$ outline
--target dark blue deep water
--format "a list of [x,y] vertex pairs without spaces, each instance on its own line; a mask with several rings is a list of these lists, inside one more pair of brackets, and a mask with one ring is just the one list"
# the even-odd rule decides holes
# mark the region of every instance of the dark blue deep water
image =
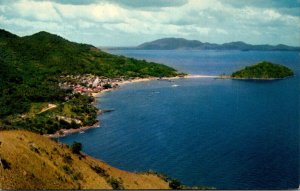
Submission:
[[[220,189],[273,189],[296,188],[299,184],[299,107],[300,57],[298,52],[215,51],[153,51],[131,50],[110,51],[117,54],[164,63],[186,73],[195,74],[217,75],[224,73],[228,74],[247,65],[266,60],[285,65],[295,70],[296,76],[285,80],[263,82],[259,81],[249,81],[206,79],[181,79],[173,82],[155,81],[130,84],[112,92],[104,94],[98,101],[98,107],[105,109],[115,109],[115,111],[99,116],[101,127],[96,129],[92,129],[83,134],[77,134],[59,139],[67,144],[77,140],[83,143],[85,152],[114,166],[128,171],[145,171],[150,169],[167,174],[187,185],[203,185],[210,186]],[[174,83],[179,86],[173,88]]]

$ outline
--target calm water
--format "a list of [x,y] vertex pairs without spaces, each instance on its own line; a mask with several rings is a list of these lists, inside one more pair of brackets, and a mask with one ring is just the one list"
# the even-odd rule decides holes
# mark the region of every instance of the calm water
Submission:
[[[167,174],[182,181],[185,185],[204,185],[211,186],[221,189],[264,189],[293,188],[298,187],[299,159],[299,103],[300,61],[299,54],[295,52],[215,51],[153,51],[119,50],[112,53],[165,63],[187,73],[214,75],[231,72],[242,67],[262,60],[266,60],[287,65],[297,73],[295,77],[284,80],[264,82],[206,79],[183,79],[172,82],[158,81],[145,82],[127,85],[116,91],[104,94],[98,102],[98,107],[105,109],[115,109],[114,112],[104,114],[99,117],[101,121],[101,128],[92,129],[83,134],[75,134],[59,140],[68,144],[77,141],[82,142],[86,153],[103,160],[112,165],[125,170],[134,171],[145,171],[150,169]],[[173,88],[174,83],[179,86]]]

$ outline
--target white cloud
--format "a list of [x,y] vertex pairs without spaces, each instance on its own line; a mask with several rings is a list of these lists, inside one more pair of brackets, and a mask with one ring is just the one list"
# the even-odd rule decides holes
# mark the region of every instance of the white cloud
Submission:
[[79,19],[81,20],[78,20],[78,23],[77,21],[79,28],[90,28],[95,27],[96,24],[94,23],[83,20]]
[[216,29],[216,31],[217,33],[226,35],[229,34],[226,30],[222,29]]
[[110,22],[115,23],[122,22],[124,17],[126,16],[126,10],[122,8],[112,4],[104,3],[100,3],[102,4],[94,5],[67,5],[55,4],[55,6],[61,15],[66,19],[84,19],[96,22]]
[[17,1],[12,7],[13,11],[16,12],[18,17],[26,18],[41,21],[60,21],[61,19],[59,15],[54,8],[53,4],[49,2],[43,2],[27,1],[23,0],[21,1]]
[[[0,27],[10,30],[13,32],[23,31],[28,34],[41,30],[45,30],[62,35],[70,39],[76,39],[83,42],[92,43],[96,45],[134,45],[157,38],[168,37],[174,36],[200,40],[206,42],[222,43],[237,40],[245,41],[249,43],[260,44],[268,43],[275,44],[281,43],[294,44],[300,41],[300,37],[295,34],[300,32],[300,17],[294,14],[288,14],[288,8],[283,12],[275,7],[243,6],[233,6],[220,0],[200,0],[178,1],[176,6],[169,6],[170,1],[165,1],[161,6],[157,5],[155,9],[146,9],[138,4],[128,1],[126,6],[118,1],[112,1],[102,0],[95,4],[95,1],[88,1],[94,3],[68,3],[64,4],[57,1],[32,1],[20,0],[18,1],[6,1],[6,3],[0,4]],[[296,11],[291,8],[291,11]]]
[[271,20],[276,20],[282,17],[283,16],[279,13],[271,9],[266,9],[268,10],[264,10],[263,13],[264,15],[268,15],[268,18]]

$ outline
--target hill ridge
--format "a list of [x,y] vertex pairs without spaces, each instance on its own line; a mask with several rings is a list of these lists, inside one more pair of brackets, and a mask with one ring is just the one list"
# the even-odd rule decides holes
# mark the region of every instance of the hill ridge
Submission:
[[159,49],[165,50],[186,49],[212,50],[257,50],[266,51],[271,50],[300,51],[300,47],[295,47],[282,44],[274,45],[262,44],[264,45],[254,45],[246,43],[242,41],[236,41],[219,44],[214,43],[202,42],[198,40],[190,40],[183,38],[167,37],[169,38],[163,38],[148,42],[143,43],[137,46],[136,49],[154,49],[161,50]]
[[276,64],[267,61],[264,61],[260,62],[250,66],[246,66],[246,67],[240,70],[233,72],[231,76],[234,79],[259,79],[264,80],[277,79],[281,79],[295,75],[294,74],[294,72],[290,69],[284,65]]
[[[177,76],[178,72],[172,68],[162,64],[115,55],[104,52],[91,45],[72,42],[60,36],[43,31],[28,36],[18,37],[7,31],[1,29],[0,34],[4,37],[0,39],[0,91],[1,95],[0,104],[0,129],[11,129],[20,128],[42,133],[51,133],[64,128],[57,116],[67,116],[72,115],[82,120],[84,126],[89,126],[94,124],[96,119],[96,109],[91,103],[90,95],[77,96],[73,89],[69,90],[63,88],[62,83],[66,83],[63,78],[71,75],[80,77],[87,74],[111,79],[115,78],[130,79],[128,78],[165,77]],[[46,107],[47,104],[54,104],[59,107],[45,113],[32,115],[32,111]],[[65,102],[69,102],[73,112],[68,112],[64,105]],[[85,86],[89,86],[86,82]]]
[[3,38],[16,38],[20,37],[14,34],[9,32],[9,31],[2,29],[0,29],[0,37]]
[[93,158],[84,154],[74,154],[68,146],[54,141],[41,135],[26,131],[16,130],[11,131],[1,131],[0,136],[0,189],[89,189],[148,189],[169,189],[169,182],[163,179],[156,174],[152,173],[133,173],[117,169],[99,160]]

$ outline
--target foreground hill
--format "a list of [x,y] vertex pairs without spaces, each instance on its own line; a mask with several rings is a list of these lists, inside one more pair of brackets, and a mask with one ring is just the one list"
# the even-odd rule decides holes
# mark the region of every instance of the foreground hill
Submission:
[[231,76],[232,78],[251,79],[279,79],[287,77],[294,75],[293,71],[285,66],[264,61],[254,65],[245,67],[244,69],[234,72]]
[[[142,61],[131,58],[127,58],[123,56],[118,56],[107,53],[91,45],[75,43],[76,42],[71,42],[57,35],[46,32],[43,31],[29,36],[21,37],[0,29],[0,61],[13,66],[19,66],[19,72],[26,73],[33,72],[40,69],[39,73],[56,74],[84,74],[89,73],[109,77],[114,77],[125,76],[129,77],[168,76],[172,76],[176,75],[176,71],[174,69],[164,65],[151,62]],[[25,67],[31,71],[24,71]]]
[[137,49],[141,49],[164,50],[187,49],[206,50],[241,50],[245,51],[250,50],[274,51],[300,51],[300,47],[293,47],[285,45],[280,44],[275,46],[269,45],[253,45],[245,43],[240,41],[221,44],[208,43],[204,43],[196,40],[189,40],[182,38],[162,38],[164,39],[160,39],[153,41],[144,43],[136,47]]
[[0,189],[88,189],[119,189],[123,188],[128,189],[168,189],[170,184],[157,175],[149,173],[131,173],[114,168],[103,162],[82,154],[75,154],[65,145],[53,141],[43,136],[33,133],[25,131],[1,131],[0,136]]
[[[176,70],[164,65],[126,57],[113,55],[102,51],[92,45],[82,44],[71,42],[59,36],[45,32],[40,32],[29,36],[21,37],[4,30],[0,30],[0,120],[0,129],[10,129],[21,128],[41,133],[52,133],[63,128],[69,128],[70,125],[58,119],[68,119],[72,117],[72,121],[76,121],[80,120],[80,124],[84,126],[93,125],[96,121],[96,115],[97,109],[90,103],[94,100],[84,95],[74,95],[70,89],[62,88],[58,85],[63,83],[62,77],[67,76],[75,76],[79,78],[84,75],[89,74],[109,78],[117,78],[121,77],[125,79],[138,77],[142,78],[149,77],[161,77],[174,76],[178,75]],[[74,84],[81,82],[75,80]]]

